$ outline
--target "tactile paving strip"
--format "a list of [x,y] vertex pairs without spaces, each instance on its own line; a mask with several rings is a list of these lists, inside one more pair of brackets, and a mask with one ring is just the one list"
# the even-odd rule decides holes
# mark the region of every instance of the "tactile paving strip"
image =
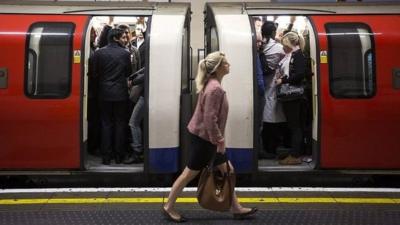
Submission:
[[[260,210],[254,218],[249,221],[232,220],[232,216],[228,213],[220,213],[203,210],[183,210],[182,213],[189,219],[185,224],[205,224],[209,225],[236,224],[253,224],[294,225],[376,225],[400,225],[400,211],[394,210],[375,210],[370,209],[366,210],[270,210]],[[83,211],[40,211],[0,212],[0,225],[128,225],[171,224],[171,222],[166,220],[158,210],[85,210]]]

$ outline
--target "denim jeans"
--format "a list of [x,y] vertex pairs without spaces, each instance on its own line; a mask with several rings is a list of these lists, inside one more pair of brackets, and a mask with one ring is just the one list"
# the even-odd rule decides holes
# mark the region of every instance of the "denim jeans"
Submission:
[[144,117],[144,105],[144,100],[143,96],[141,96],[135,105],[133,110],[129,121],[129,125],[131,130],[132,138],[132,142],[131,146],[136,153],[142,153],[143,151],[142,140],[142,136],[141,123]]

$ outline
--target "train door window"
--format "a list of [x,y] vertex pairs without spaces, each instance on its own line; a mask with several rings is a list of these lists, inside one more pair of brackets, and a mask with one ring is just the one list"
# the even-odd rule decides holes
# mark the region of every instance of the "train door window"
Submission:
[[376,91],[375,62],[375,54],[373,38],[373,34],[368,25],[360,23],[331,23],[326,25],[326,29],[328,37],[328,56],[329,64],[330,94],[336,98],[370,98],[374,96]]
[[210,52],[218,51],[219,49],[218,35],[217,32],[216,27],[212,27],[211,29],[210,36],[210,44],[211,50]]
[[64,98],[68,96],[70,92],[71,80],[72,52],[72,44],[73,40],[74,24],[70,23],[35,23],[30,28],[27,34],[27,42],[26,65],[25,74],[26,72],[25,89],[26,95],[32,98]]
[[205,44],[204,42],[205,50],[205,55],[206,55],[212,52],[220,50],[219,49],[219,44],[217,27],[215,17],[212,9],[208,6],[207,7],[206,11],[205,26]]
[[189,46],[190,42],[189,35],[189,30],[187,26],[185,26],[184,29],[182,43],[182,81],[181,79],[182,87],[182,92],[185,93],[190,93],[191,88],[190,87],[190,77],[189,54]]

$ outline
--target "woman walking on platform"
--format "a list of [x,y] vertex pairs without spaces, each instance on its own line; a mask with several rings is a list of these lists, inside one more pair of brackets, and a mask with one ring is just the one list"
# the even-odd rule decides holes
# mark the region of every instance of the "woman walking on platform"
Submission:
[[[192,141],[192,147],[187,166],[174,183],[168,197],[167,203],[163,206],[162,211],[167,218],[175,222],[183,222],[187,220],[177,212],[174,207],[177,197],[181,194],[184,187],[199,174],[199,173],[210,161],[215,154],[214,164],[220,171],[225,172],[227,171],[225,152],[225,144],[224,133],[228,112],[228,102],[225,92],[221,86],[221,82],[224,76],[228,74],[230,65],[227,61],[223,52],[212,52],[205,59],[200,61],[196,78],[197,93],[199,94],[196,108],[192,118],[187,128],[191,134]],[[258,208],[243,208],[238,201],[236,194],[234,192],[230,211],[233,213],[235,219],[244,219],[254,214]],[[230,171],[234,171],[232,165],[229,161]]]

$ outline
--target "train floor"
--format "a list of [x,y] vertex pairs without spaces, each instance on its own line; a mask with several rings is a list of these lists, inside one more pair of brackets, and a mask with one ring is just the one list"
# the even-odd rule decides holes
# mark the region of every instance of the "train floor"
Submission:
[[[185,224],[252,224],[295,225],[299,224],[320,225],[400,225],[400,189],[381,189],[377,188],[363,189],[335,188],[237,188],[237,194],[241,203],[248,207],[256,207],[260,210],[250,219],[242,220],[234,220],[231,214],[204,210],[197,204],[195,196],[195,188],[186,188],[183,194],[178,200],[176,207],[188,220]],[[92,188],[80,189],[67,188],[63,189],[0,189],[0,225],[90,225],[171,224],[161,213],[161,208],[169,189],[165,188]]]

